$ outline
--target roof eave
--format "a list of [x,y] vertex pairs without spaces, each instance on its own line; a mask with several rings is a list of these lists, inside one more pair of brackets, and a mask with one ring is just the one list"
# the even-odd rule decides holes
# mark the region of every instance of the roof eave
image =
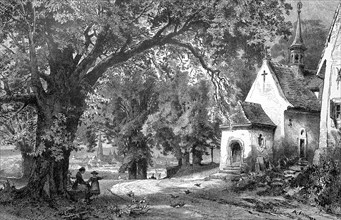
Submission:
[[230,128],[232,130],[240,128],[255,128],[253,127],[259,128],[263,128],[274,129],[278,126],[274,125],[267,124],[257,123],[252,123],[248,124],[232,124]]
[[309,109],[302,107],[294,107],[296,106],[292,107],[288,106],[287,109],[287,110],[291,110],[303,112],[316,113],[320,113],[321,110],[319,109],[320,110],[313,109]]

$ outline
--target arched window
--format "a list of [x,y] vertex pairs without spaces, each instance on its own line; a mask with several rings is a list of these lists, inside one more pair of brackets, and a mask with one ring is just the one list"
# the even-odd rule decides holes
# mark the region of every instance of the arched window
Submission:
[[307,141],[306,132],[304,128],[303,127],[300,131],[299,138],[298,149],[299,157],[302,158],[306,158],[306,153]]
[[295,63],[298,63],[299,61],[299,55],[297,54],[295,54]]
[[305,132],[305,129],[301,129],[300,135],[303,136]]

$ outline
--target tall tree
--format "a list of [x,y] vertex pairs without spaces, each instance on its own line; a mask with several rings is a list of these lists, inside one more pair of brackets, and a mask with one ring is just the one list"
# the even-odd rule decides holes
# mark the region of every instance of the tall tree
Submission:
[[147,139],[141,132],[141,128],[148,116],[156,110],[157,106],[157,96],[155,82],[156,84],[157,78],[152,70],[140,64],[139,65],[133,64],[121,69],[122,73],[116,74],[110,73],[104,82],[98,88],[97,93],[109,100],[102,109],[101,113],[105,118],[106,135],[118,148],[118,155],[124,156],[120,172],[128,171],[129,179],[146,179],[147,175],[147,169],[151,162],[151,146],[149,146]]
[[16,149],[20,150],[22,157],[22,171],[23,175],[22,178],[27,179],[31,172],[33,164],[33,158],[35,143],[35,130],[36,120],[37,120],[35,111],[32,108],[16,104],[9,104],[5,105],[2,105],[0,111],[0,145],[15,145]]
[[178,68],[174,77],[165,81],[159,85],[159,107],[156,113],[149,115],[148,119],[143,127],[143,133],[149,137],[151,143],[157,146],[165,153],[172,152],[178,160],[178,165],[189,165],[189,153],[193,154],[193,164],[201,164],[203,154],[206,153],[206,149],[213,144],[217,144],[219,130],[216,130],[214,112],[214,103],[212,99],[212,91],[208,81],[197,77],[191,80],[188,72],[182,72]]
[[34,105],[38,116],[37,123],[35,155],[33,170],[27,186],[20,191],[21,195],[26,195],[38,198],[44,195],[66,194],[66,181],[70,152],[74,149],[73,142],[79,121],[86,107],[85,99],[88,93],[108,69],[124,66],[126,62],[139,55],[143,56],[152,49],[179,48],[181,53],[188,53],[191,60],[198,60],[221,91],[229,86],[228,82],[221,77],[210,58],[214,58],[215,52],[227,43],[222,41],[223,34],[239,32],[253,37],[247,43],[258,43],[267,37],[273,37],[277,34],[286,33],[287,24],[284,20],[283,11],[287,11],[291,8],[281,0],[240,1],[228,0],[206,1],[208,0],[188,1],[168,0],[162,1],[118,0],[114,1],[92,0],[3,0],[0,4],[0,20],[2,53],[8,54],[13,62],[17,66],[16,70],[24,74],[29,86],[25,93],[14,95],[7,91],[0,99],[0,103],[11,102],[19,102]]

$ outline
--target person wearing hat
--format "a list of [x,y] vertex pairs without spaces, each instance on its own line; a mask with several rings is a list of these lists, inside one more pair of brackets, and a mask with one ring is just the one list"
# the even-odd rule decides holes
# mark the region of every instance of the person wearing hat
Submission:
[[72,188],[75,190],[83,191],[87,191],[88,189],[88,184],[84,181],[83,176],[84,172],[85,174],[85,169],[86,168],[83,167],[79,168],[79,170],[76,175],[76,179],[74,183]]
[[93,195],[99,195],[100,193],[100,189],[98,180],[100,180],[104,178],[102,177],[97,176],[98,174],[98,172],[94,171],[91,172],[92,176],[88,181],[90,184],[90,194]]

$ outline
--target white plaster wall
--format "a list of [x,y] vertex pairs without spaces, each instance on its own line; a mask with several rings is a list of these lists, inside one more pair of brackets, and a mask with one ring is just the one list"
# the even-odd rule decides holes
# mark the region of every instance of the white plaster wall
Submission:
[[[255,80],[249,92],[245,101],[250,102],[258,103],[261,105],[265,112],[270,118],[277,126],[274,136],[275,142],[279,142],[284,136],[284,112],[288,106],[292,106],[286,99],[279,85],[277,78],[272,74],[270,69],[268,65],[268,61],[264,60],[262,66],[259,71]],[[264,77],[261,75],[264,71],[269,74],[265,78],[265,88],[263,84]],[[279,145],[280,143],[276,144]]]
[[320,70],[325,60],[326,62],[326,69],[323,89],[321,110],[320,133],[319,143],[319,147],[323,148],[328,146],[328,141],[330,132],[335,129],[332,121],[330,117],[330,100],[334,98],[341,98],[341,82],[339,86],[336,80],[338,75],[337,67],[339,70],[341,67],[341,36],[340,32],[341,14],[339,14],[337,20],[336,24],[334,26],[330,40],[330,41],[324,51],[323,57],[319,67]]
[[273,151],[274,138],[273,133],[271,130],[266,130],[268,131],[257,129],[253,129],[251,132],[251,146],[259,147],[258,146],[258,138],[261,133],[265,141],[264,144],[264,154],[268,155],[267,156],[267,158],[272,159]]
[[242,155],[248,155],[251,151],[251,135],[249,131],[247,130],[237,130],[233,131],[229,130],[223,130],[222,133],[221,143],[220,166],[220,170],[222,170],[230,165],[228,162],[228,158],[230,158],[229,151],[226,149],[228,149],[230,140],[237,140],[241,142],[243,146],[242,146],[244,151]]

